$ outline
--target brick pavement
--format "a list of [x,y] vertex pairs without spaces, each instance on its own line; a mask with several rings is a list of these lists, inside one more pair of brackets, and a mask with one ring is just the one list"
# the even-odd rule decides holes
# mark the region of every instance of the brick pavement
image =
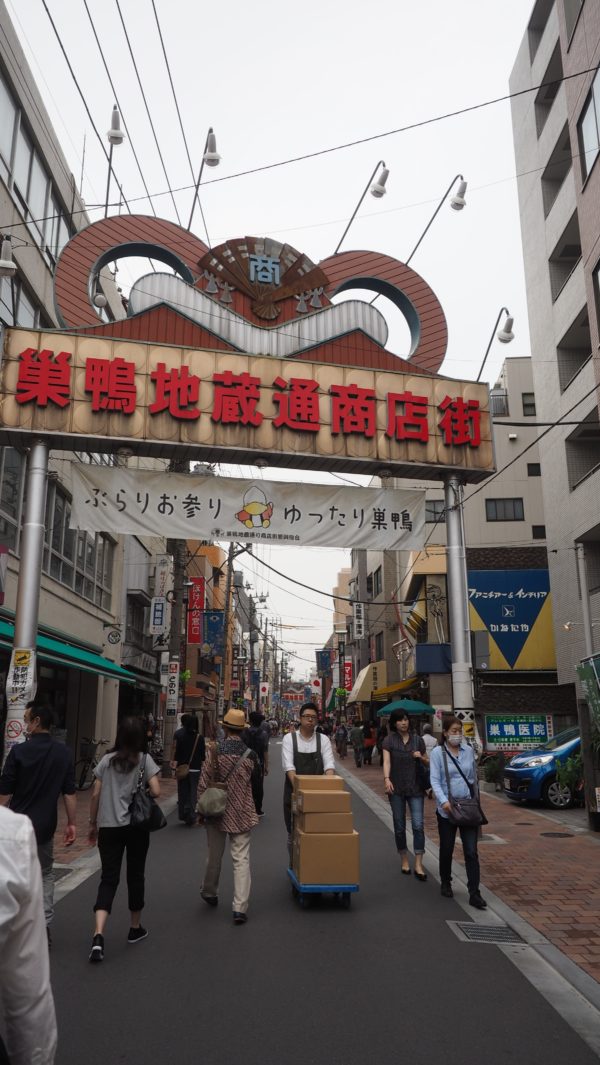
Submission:
[[[489,821],[484,833],[499,837],[502,843],[482,840],[479,847],[482,883],[600,984],[600,879],[598,873],[600,861],[600,834],[578,830],[572,834],[564,819],[554,819],[551,811],[504,801],[482,792],[482,804]],[[345,769],[367,784],[378,796],[385,798],[381,768],[377,765],[356,769],[351,752],[342,763]],[[437,846],[438,838],[434,801],[425,800],[425,836]],[[565,833],[556,838],[544,834],[550,832]]]
[[[91,849],[87,841],[91,790],[77,792],[77,837],[75,842],[67,848],[63,842],[63,837],[66,820],[63,802],[59,800],[59,817],[57,831],[55,837],[55,863],[59,865],[70,864],[83,855],[89,854]],[[166,779],[160,778],[161,799],[166,799],[176,793],[176,781],[172,779]]]

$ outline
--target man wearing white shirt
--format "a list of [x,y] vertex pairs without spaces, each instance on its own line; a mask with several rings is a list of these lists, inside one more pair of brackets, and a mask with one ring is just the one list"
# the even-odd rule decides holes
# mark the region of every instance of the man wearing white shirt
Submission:
[[300,727],[298,732],[292,731],[284,737],[282,745],[282,764],[286,776],[284,788],[284,818],[289,838],[291,834],[291,804],[293,785],[296,775],[333,775],[335,771],[334,755],[329,738],[325,734],[315,732],[318,719],[318,708],[313,702],[307,702],[300,708]]
[[57,1037],[54,1003],[50,985],[48,949],[43,905],[41,872],[34,830],[29,818],[0,806],[0,1062],[3,1054],[3,1039],[11,1065],[54,1065]]

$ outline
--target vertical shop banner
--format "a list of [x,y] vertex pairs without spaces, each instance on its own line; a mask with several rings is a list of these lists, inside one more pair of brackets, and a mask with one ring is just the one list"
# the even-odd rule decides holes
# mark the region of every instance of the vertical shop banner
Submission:
[[354,639],[358,640],[363,638],[365,635],[365,605],[361,602],[353,602],[353,617]]
[[317,672],[320,674],[328,674],[331,670],[332,653],[331,649],[326,648],[315,651],[316,656]]
[[202,643],[202,623],[205,600],[205,577],[192,577],[188,598],[187,635],[187,643],[198,645]]
[[179,690],[179,671],[180,669],[179,662],[175,660],[170,660],[168,668],[167,681],[166,708],[166,715],[173,718],[177,713]]
[[203,634],[202,651],[205,656],[223,656],[224,618],[224,610],[216,610],[214,611],[204,611],[202,616],[203,628]]
[[351,659],[345,659],[344,664],[344,682],[343,686],[349,693],[352,689],[353,683],[353,664]]
[[168,648],[171,623],[171,615],[170,594],[173,589],[173,560],[170,554],[157,554],[156,559],[154,585],[154,596],[152,600],[150,618],[150,632],[153,637],[153,649],[162,651]]

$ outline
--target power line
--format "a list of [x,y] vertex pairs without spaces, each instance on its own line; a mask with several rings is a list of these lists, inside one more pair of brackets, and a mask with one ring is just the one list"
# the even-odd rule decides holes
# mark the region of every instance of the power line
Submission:
[[[91,125],[99,142],[108,164],[111,165],[108,153],[103,140],[93,119],[86,99],[67,54],[61,38],[48,7],[46,0],[42,0],[42,4],[49,20],[58,43],[67,65],[72,78],[82,102]],[[122,186],[118,180],[113,167],[112,170],[124,203],[130,212],[130,205],[123,193]],[[88,212],[89,208],[80,212],[73,212],[74,215],[78,213],[85,214]],[[56,217],[55,215],[46,216],[45,220]],[[18,223],[19,226],[27,223]],[[137,197],[140,199],[144,197]]]
[[120,112],[132,152],[145,190],[147,194],[147,199],[156,218],[156,211],[149,191],[146,182],[143,171],[136,151],[133,142],[115,86],[109,70],[103,49],[100,42],[87,0],[83,0],[84,5],[91,27],[109,82],[115,101]]
[[178,223],[181,225],[181,221],[168,174],[151,114],[131,44],[129,36],[122,13],[119,0],[115,0],[116,7],[120,18],[124,34],[144,104],[160,160],[172,201]]
[[[170,84],[179,123],[192,178],[195,187],[195,175],[185,131],[170,67],[157,10],[155,4],[155,0],[151,0],[153,10],[164,59]],[[208,232],[205,218],[199,194],[196,196],[202,219],[206,235],[208,247],[212,246]]]

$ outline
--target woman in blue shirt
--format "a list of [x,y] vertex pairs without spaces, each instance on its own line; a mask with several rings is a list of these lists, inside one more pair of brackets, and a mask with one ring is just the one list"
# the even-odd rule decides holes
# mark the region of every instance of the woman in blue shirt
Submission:
[[475,908],[482,910],[488,905],[479,892],[480,878],[480,868],[477,848],[478,826],[455,825],[449,819],[450,807],[446,771],[444,763],[444,750],[446,754],[451,796],[456,799],[465,798],[471,795],[469,783],[477,790],[476,766],[473,748],[464,741],[461,722],[455,717],[450,717],[443,724],[443,744],[432,750],[430,756],[430,772],[431,784],[437,803],[437,817],[440,841],[439,856],[439,866],[442,897],[453,897],[451,871],[457,828],[460,832],[464,853],[470,904]]

